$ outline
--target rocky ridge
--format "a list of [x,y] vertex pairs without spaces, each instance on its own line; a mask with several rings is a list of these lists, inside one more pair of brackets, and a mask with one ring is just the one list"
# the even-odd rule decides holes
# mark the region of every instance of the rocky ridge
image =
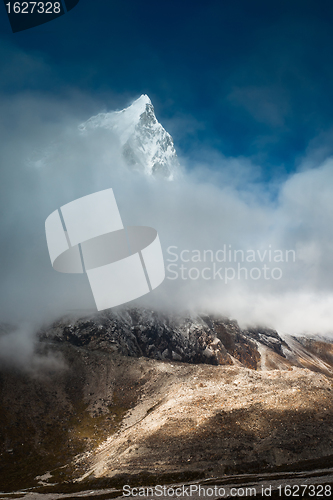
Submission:
[[289,369],[293,366],[304,367],[333,377],[333,347],[329,341],[290,337],[282,337],[273,329],[261,327],[241,329],[236,320],[204,314],[198,315],[177,315],[143,309],[134,308],[121,310],[117,312],[107,311],[75,320],[63,319],[40,332],[41,340],[64,342],[94,350],[103,350],[133,357],[145,357],[153,359],[217,365],[238,365],[255,370],[264,369]]

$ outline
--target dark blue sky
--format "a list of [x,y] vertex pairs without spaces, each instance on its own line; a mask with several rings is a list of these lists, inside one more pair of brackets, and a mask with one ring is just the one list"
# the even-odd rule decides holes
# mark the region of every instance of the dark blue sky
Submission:
[[[261,165],[269,178],[280,171],[294,171],[310,145],[327,156],[333,152],[333,28],[333,2],[329,0],[170,0],[146,1],[132,0],[82,0],[70,13],[50,23],[12,35],[4,6],[0,18],[0,91],[9,97],[20,91],[45,92],[56,97],[78,90],[98,101],[104,109],[122,108],[133,98],[145,92],[151,97],[159,119],[173,135],[177,149],[189,156],[203,154],[202,150],[215,148],[227,156],[244,156]],[[22,58],[22,51],[41,63],[34,65]]]

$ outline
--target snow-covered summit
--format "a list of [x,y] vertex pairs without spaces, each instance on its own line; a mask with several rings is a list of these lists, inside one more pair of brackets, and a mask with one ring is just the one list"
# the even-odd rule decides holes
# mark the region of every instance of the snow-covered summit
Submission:
[[160,174],[172,181],[179,167],[178,161],[172,138],[170,135],[157,120],[154,112],[154,108],[151,101],[147,95],[142,95],[128,107],[120,111],[116,111],[107,113],[101,113],[92,117],[80,126],[80,130],[88,133],[90,130],[100,128],[111,130],[113,134],[116,134],[121,144],[123,156],[129,166],[142,170],[148,175]]

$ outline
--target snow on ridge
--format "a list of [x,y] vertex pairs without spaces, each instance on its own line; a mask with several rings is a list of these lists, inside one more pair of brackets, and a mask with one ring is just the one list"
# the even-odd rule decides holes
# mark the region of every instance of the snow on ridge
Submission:
[[81,131],[87,133],[91,130],[99,128],[110,130],[118,137],[124,158],[129,166],[142,171],[147,175],[159,174],[168,179],[172,180],[179,166],[176,152],[173,143],[172,137],[168,134],[160,123],[156,119],[153,106],[150,99],[147,95],[143,94],[128,107],[120,111],[115,111],[107,113],[101,113],[92,117],[79,127]]
[[121,144],[124,145],[130,136],[130,135],[134,133],[135,127],[139,121],[141,115],[145,112],[147,104],[152,105],[149,97],[143,94],[129,106],[123,110],[104,113],[100,113],[88,119],[85,123],[81,124],[79,128],[82,132],[98,128],[102,128],[115,131],[119,137]]

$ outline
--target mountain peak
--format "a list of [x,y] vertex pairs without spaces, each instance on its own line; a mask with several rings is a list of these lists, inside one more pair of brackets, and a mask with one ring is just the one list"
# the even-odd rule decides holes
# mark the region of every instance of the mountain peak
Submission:
[[147,95],[143,94],[137,99],[129,106],[120,111],[113,112],[105,114],[108,118],[112,119],[111,115],[118,115],[118,120],[123,122],[123,125],[127,127],[130,130],[140,120],[140,116],[147,110],[147,106],[153,108],[150,98]]
[[119,112],[123,112],[129,109],[129,108],[141,110],[143,112],[144,112],[147,104],[150,105],[152,105],[152,103],[148,95],[144,94],[142,94],[139,98],[134,101],[133,102],[129,107]]
[[149,175],[161,175],[171,181],[179,168],[178,160],[171,135],[163,128],[156,118],[153,105],[148,95],[143,94],[138,98],[132,104],[123,110],[106,113],[101,113],[92,117],[80,126],[80,130],[84,132],[88,132],[93,129],[101,128],[109,130],[118,137],[122,150],[123,157],[128,165],[135,170],[140,170]]

